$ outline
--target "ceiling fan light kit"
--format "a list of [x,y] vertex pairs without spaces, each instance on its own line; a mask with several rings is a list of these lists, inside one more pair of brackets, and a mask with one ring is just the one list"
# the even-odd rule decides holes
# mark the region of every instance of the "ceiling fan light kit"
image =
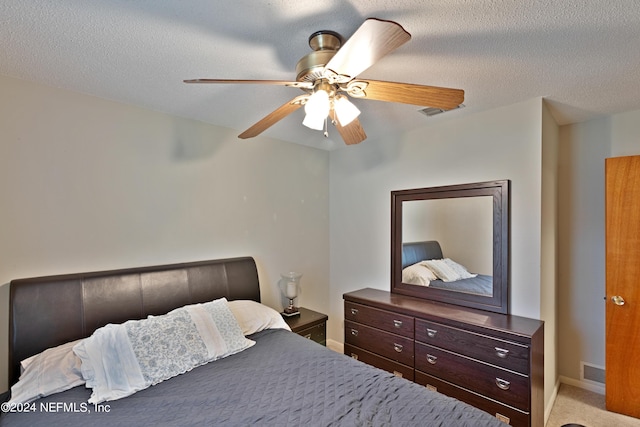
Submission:
[[320,79],[315,82],[313,92],[305,101],[305,118],[302,124],[314,130],[324,130],[324,125],[332,110],[335,112],[335,118],[339,121],[342,126],[346,126],[358,117],[360,110],[347,99],[344,95],[338,94],[334,85],[328,83],[326,79]]
[[343,95],[340,95],[334,98],[334,109],[336,113],[337,118],[342,126],[348,125],[360,115],[360,110]]
[[314,130],[323,130],[324,122],[328,115],[330,110],[330,103],[329,94],[323,90],[319,90],[310,95],[305,104],[305,117],[302,124]]
[[369,17],[345,43],[339,33],[325,30],[313,33],[309,38],[309,45],[313,51],[299,60],[296,66],[296,81],[262,80],[205,79],[185,80],[184,83],[241,84],[264,84],[288,86],[303,90],[305,94],[296,97],[279,107],[239,135],[240,139],[255,137],[304,105],[305,113],[303,125],[315,130],[324,130],[329,117],[347,145],[358,144],[367,138],[358,119],[360,112],[354,104],[350,102],[345,94],[355,98],[401,103],[446,110],[457,108],[464,100],[464,90],[421,85],[364,79],[357,79],[357,75],[367,69],[380,59],[409,40],[411,36],[402,26],[392,21]]

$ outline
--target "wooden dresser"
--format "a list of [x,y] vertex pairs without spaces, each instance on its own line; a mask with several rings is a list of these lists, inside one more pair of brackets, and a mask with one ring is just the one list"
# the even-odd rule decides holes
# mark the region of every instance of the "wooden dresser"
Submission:
[[510,425],[519,426],[542,427],[544,423],[544,325],[542,321],[517,316],[488,312],[396,294],[385,291],[368,288],[345,294],[345,340],[344,351],[347,355],[468,403],[492,414]]

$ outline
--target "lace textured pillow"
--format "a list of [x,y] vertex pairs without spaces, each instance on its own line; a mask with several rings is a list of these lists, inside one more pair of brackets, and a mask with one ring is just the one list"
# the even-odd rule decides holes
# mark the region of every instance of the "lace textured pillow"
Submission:
[[150,317],[142,321],[127,322],[123,325],[131,343],[131,347],[138,362],[140,370],[146,383],[152,385],[174,376],[188,371],[207,362],[209,357],[206,345],[187,309],[181,308],[163,316]]
[[477,277],[477,274],[475,274],[469,273],[467,269],[463,266],[448,258],[445,258],[444,261],[447,265],[448,266],[459,275],[460,279],[465,279],[470,278]]
[[450,282],[458,280],[461,278],[459,274],[448,265],[447,265],[443,259],[433,259],[435,260],[422,261],[423,265],[427,266],[439,279],[445,282]]
[[420,262],[426,266],[440,279],[445,282],[451,282],[467,278],[476,277],[478,274],[471,274],[461,265],[448,258],[443,259],[437,259]]
[[81,371],[87,387],[94,389],[88,403],[97,403],[121,398],[180,374],[206,363],[242,351],[256,343],[245,338],[235,318],[227,306],[225,298],[205,304],[196,304],[180,308],[161,316],[150,316],[146,319],[126,322],[119,325],[110,324],[96,330],[93,335],[74,346],[73,350],[82,361]]

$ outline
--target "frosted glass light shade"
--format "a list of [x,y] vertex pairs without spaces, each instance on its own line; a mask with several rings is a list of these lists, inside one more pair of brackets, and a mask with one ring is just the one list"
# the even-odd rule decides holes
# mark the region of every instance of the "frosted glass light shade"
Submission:
[[339,96],[334,101],[334,108],[339,122],[341,126],[346,126],[359,116],[360,110],[344,96]]
[[305,105],[305,118],[303,121],[303,125],[315,130],[322,130],[324,126],[324,122],[329,113],[330,107],[330,102],[328,93],[323,90],[318,90],[310,96]]
[[311,129],[316,130],[323,130],[326,116],[322,116],[318,115],[315,116],[311,114],[306,114],[306,115],[302,123],[305,126]]

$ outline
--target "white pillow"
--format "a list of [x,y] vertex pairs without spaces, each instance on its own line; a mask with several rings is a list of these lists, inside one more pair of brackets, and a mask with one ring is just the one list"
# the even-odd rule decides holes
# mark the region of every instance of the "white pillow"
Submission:
[[84,384],[85,382],[81,374],[81,360],[73,353],[72,348],[81,340],[77,340],[56,347],[50,348],[21,362],[21,366],[24,370],[21,375],[18,382],[11,387],[11,403],[25,403]]
[[465,279],[470,278],[477,277],[477,274],[473,274],[469,273],[465,267],[448,258],[443,259],[447,265],[459,275],[461,279]]
[[281,314],[275,310],[267,306],[252,300],[235,300],[226,302],[229,308],[238,322],[245,336],[267,329],[282,329],[291,330],[289,326],[284,320]]
[[96,330],[93,334],[76,345],[73,350],[82,361],[81,370],[87,387],[93,389],[89,403],[98,403],[122,398],[160,382],[191,370],[196,367],[241,351],[252,346],[256,343],[245,338],[237,321],[226,304],[226,299],[222,298],[205,304],[195,304],[179,308],[161,316],[151,316],[142,320],[131,320],[119,325],[109,324]]
[[472,275],[461,265],[448,258],[444,259],[436,259],[424,261],[420,263],[426,266],[441,280],[445,282],[451,282],[467,278],[476,277],[477,275]]
[[429,286],[430,282],[437,279],[436,275],[426,266],[421,263],[417,263],[406,267],[402,270],[402,283],[412,284],[416,285],[425,286]]

